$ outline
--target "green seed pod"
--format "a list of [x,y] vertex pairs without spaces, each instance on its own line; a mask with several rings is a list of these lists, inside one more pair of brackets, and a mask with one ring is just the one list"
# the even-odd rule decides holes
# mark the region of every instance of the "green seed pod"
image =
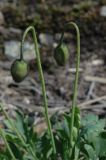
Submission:
[[26,61],[18,59],[14,61],[11,67],[11,73],[14,81],[18,83],[24,80],[28,73],[28,69],[29,71],[28,66],[28,65]]
[[68,50],[67,46],[64,44],[59,44],[56,48],[54,52],[54,57],[58,65],[62,66],[65,65],[69,57]]

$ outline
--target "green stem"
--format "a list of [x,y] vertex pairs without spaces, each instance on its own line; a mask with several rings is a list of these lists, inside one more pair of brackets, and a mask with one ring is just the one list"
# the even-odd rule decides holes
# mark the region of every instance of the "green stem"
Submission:
[[[26,143],[24,138],[15,126],[8,115],[4,109],[2,105],[0,105],[1,110],[2,110],[4,115],[10,124],[13,129],[16,133],[21,142],[25,147],[26,145]],[[33,160],[38,160],[36,156],[31,147],[29,147],[30,151],[35,159]],[[28,148],[27,147],[27,149],[28,149]]]
[[16,159],[8,143],[5,136],[5,132],[4,134],[1,128],[0,127],[0,132],[3,139],[8,150],[13,160],[17,160]]
[[70,131],[70,143],[72,146],[73,136],[73,131],[74,121],[75,111],[77,96],[77,92],[78,84],[79,72],[80,58],[80,34],[78,26],[77,27],[76,23],[72,22],[68,22],[65,26],[65,28],[62,34],[60,41],[60,43],[62,43],[64,35],[64,33],[67,27],[73,26],[75,28],[77,35],[77,52],[76,67],[76,72],[74,84],[73,98],[72,103],[72,115],[71,112],[71,108],[70,111],[71,116]]
[[21,47],[21,51],[20,58],[24,57],[23,56],[22,53],[23,55],[23,48],[24,42],[28,32],[31,31],[32,31],[33,38],[35,47],[36,55],[37,62],[39,74],[39,77],[41,82],[43,97],[44,102],[45,116],[48,127],[48,131],[50,135],[53,149],[54,154],[56,154],[56,150],[55,143],[52,131],[51,125],[48,114],[48,107],[46,95],[45,83],[41,64],[39,49],[38,46],[37,38],[36,34],[35,29],[33,26],[29,26],[25,31],[22,39]]

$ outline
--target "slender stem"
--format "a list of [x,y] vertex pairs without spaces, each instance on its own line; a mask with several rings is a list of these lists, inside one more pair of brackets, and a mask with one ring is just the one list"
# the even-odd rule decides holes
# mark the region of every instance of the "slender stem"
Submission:
[[72,115],[71,112],[71,108],[70,111],[71,116],[70,131],[70,143],[72,146],[73,136],[73,131],[74,121],[75,111],[77,96],[77,92],[78,84],[79,72],[80,58],[80,34],[78,26],[77,27],[76,23],[72,22],[68,22],[65,26],[65,28],[62,34],[60,41],[60,43],[62,43],[64,35],[64,33],[67,27],[73,26],[75,28],[77,35],[77,52],[76,67],[76,72],[74,84],[73,98],[72,103]]
[[[24,138],[15,126],[8,115],[4,109],[2,105],[0,105],[1,110],[2,110],[4,115],[7,119],[13,129],[16,133],[18,137],[21,141],[21,142],[25,147],[26,143]],[[29,149],[35,159],[36,160],[38,160],[36,156],[31,147],[30,147],[26,149]]]
[[1,128],[0,129],[0,133],[3,139],[8,150],[13,160],[17,160],[16,159],[9,145],[5,136],[5,132],[4,134]]
[[37,38],[36,34],[35,29],[33,26],[29,26],[25,31],[22,39],[21,48],[21,53],[20,57],[21,55],[20,59],[22,56],[23,52],[22,48],[23,50],[23,45],[26,37],[29,31],[32,31],[33,38],[35,47],[36,55],[37,62],[39,74],[39,77],[41,82],[43,97],[44,102],[45,116],[47,123],[48,127],[48,131],[51,137],[51,139],[54,155],[56,152],[56,150],[55,143],[52,131],[50,120],[48,114],[48,107],[46,95],[45,83],[41,64],[39,49],[38,46]]

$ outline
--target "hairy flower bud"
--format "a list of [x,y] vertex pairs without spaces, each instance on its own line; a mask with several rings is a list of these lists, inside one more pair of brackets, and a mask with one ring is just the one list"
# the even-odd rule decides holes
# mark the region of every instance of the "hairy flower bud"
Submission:
[[29,71],[28,66],[28,65],[26,61],[18,59],[14,61],[11,67],[11,73],[14,81],[18,83],[24,80],[28,73],[28,69]]
[[59,44],[56,48],[54,52],[54,57],[58,65],[62,66],[65,65],[69,57],[68,50],[67,46],[64,44]]

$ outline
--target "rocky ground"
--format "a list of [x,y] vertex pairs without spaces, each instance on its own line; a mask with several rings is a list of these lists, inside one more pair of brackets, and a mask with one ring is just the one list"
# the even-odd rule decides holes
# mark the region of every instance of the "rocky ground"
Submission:
[[39,81],[37,67],[33,49],[34,47],[31,37],[29,36],[25,44],[25,59],[29,62],[30,68],[30,72],[28,77],[21,84],[17,84],[12,80],[10,72],[10,68],[13,60],[19,55],[19,51],[20,41],[22,37],[22,34],[25,28],[30,25],[34,25],[37,33],[42,63],[46,85],[49,109],[50,115],[56,111],[68,111],[71,104],[73,93],[73,85],[75,74],[75,62],[76,46],[75,35],[74,30],[66,30],[64,41],[68,46],[70,55],[69,61],[65,67],[61,67],[57,66],[53,58],[53,52],[56,45],[57,45],[63,29],[64,23],[70,20],[75,21],[78,25],[80,29],[81,35],[81,55],[80,74],[78,92],[78,104],[81,109],[83,113],[88,112],[93,112],[101,116],[106,116],[106,4],[105,0],[97,1],[83,1],[75,0],[77,1],[61,0],[63,1],[54,0],[50,1],[46,0],[36,1],[25,2],[13,0],[11,3],[6,0],[0,1],[0,99],[1,103],[5,106],[7,110],[12,111],[16,107],[21,109],[25,112],[30,113],[35,113],[36,117],[42,112],[43,106],[41,87]]

